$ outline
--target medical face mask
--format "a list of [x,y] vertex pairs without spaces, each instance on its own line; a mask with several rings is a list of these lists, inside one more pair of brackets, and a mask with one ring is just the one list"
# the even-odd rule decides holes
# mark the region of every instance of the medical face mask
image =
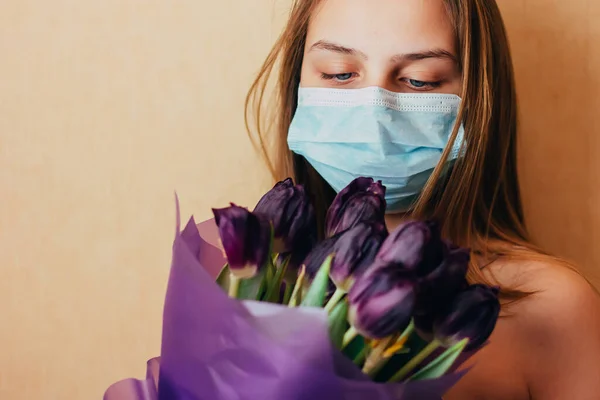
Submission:
[[[293,152],[303,156],[337,193],[356,178],[361,176],[381,180],[386,187],[386,199],[389,213],[405,211],[420,193],[438,162],[453,130],[461,100],[459,96],[446,94],[404,93],[394,93],[378,87],[356,89],[299,88],[298,105],[288,133],[288,145]],[[457,159],[464,135],[462,124],[448,161]]]

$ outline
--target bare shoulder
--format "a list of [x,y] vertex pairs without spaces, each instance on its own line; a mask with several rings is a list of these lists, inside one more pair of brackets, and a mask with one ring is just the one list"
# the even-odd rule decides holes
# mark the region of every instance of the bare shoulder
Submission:
[[503,261],[492,267],[489,272],[501,283],[531,293],[527,298],[507,307],[510,316],[516,355],[522,366],[525,380],[532,398],[555,399],[588,399],[596,398],[600,392],[600,296],[581,274],[559,263],[550,261],[530,260],[532,261]]
[[596,292],[580,274],[558,263],[532,257],[531,260],[498,260],[483,271],[504,286],[531,293],[523,299],[505,306],[488,345],[475,354],[464,366],[473,367],[444,398],[450,400],[461,399],[510,400],[573,400],[598,399],[600,391],[600,299]]
[[[544,325],[578,320],[585,316],[590,316],[600,311],[600,297],[597,290],[577,271],[557,262],[536,260],[526,261],[503,261],[491,266],[489,275],[502,284],[531,294],[524,301],[520,301],[507,307],[507,310],[526,325],[536,322],[544,322]],[[553,318],[547,319],[551,314]]]

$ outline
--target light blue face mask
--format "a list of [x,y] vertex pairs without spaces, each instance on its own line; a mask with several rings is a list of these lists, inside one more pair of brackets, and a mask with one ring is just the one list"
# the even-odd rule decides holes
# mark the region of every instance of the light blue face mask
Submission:
[[[377,87],[357,89],[299,88],[297,109],[289,129],[288,145],[293,152],[303,156],[330,185],[337,193],[356,178],[362,176],[380,180],[387,187],[386,198],[389,213],[405,211],[420,193],[438,162],[454,128],[461,99],[457,95],[420,93],[414,94],[396,93]],[[457,159],[463,141],[464,129],[461,125],[448,161]]]

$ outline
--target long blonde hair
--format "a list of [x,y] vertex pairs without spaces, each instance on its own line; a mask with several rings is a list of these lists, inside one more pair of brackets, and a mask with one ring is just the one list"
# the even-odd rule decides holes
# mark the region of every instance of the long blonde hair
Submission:
[[[460,246],[468,247],[485,259],[504,257],[528,259],[554,259],[532,244],[525,225],[517,174],[517,103],[513,69],[506,32],[497,4],[492,0],[443,0],[454,28],[463,78],[461,96],[463,100],[458,120],[463,122],[465,128],[464,155],[449,168],[445,162],[439,163],[410,213],[416,218],[432,218],[441,223],[445,236]],[[292,175],[296,182],[303,184],[312,197],[321,223],[335,194],[329,186],[303,158],[290,152],[286,141],[287,133],[297,105],[297,94],[309,19],[319,0],[294,0],[288,24],[270,52],[248,94],[246,101],[246,125],[250,134],[254,133],[275,181]],[[468,277],[471,282],[498,284],[489,280],[475,259],[469,269]],[[514,300],[524,297],[525,293],[513,288],[503,287],[501,294],[505,300]],[[272,104],[267,101],[267,92],[276,67],[279,72]],[[441,159],[446,160],[458,131],[458,123]],[[272,114],[265,114],[269,106]]]

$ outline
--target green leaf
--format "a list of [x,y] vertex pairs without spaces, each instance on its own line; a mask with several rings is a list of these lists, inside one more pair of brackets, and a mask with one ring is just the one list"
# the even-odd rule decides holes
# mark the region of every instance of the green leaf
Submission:
[[341,350],[343,341],[344,335],[348,327],[347,317],[348,311],[348,303],[345,301],[341,301],[335,306],[329,315],[328,319],[329,325],[329,331],[330,337],[335,347]]
[[462,352],[468,343],[468,339],[464,339],[448,349],[434,360],[415,374],[409,378],[410,381],[430,379],[435,379],[444,375],[452,366],[458,357]]
[[225,264],[221,270],[219,274],[216,279],[216,283],[226,292],[228,291],[230,283],[230,272],[229,265]]
[[259,300],[262,296],[265,291],[266,287],[265,276],[265,272],[262,272],[251,278],[240,280],[237,294],[237,298],[243,300]]
[[331,267],[333,255],[329,255],[321,266],[302,302],[302,306],[323,307],[329,282],[329,274]]
[[274,303],[278,303],[280,294],[281,284],[289,262],[289,258],[288,257],[276,271],[273,280],[268,284],[267,291],[265,297],[265,301]]

